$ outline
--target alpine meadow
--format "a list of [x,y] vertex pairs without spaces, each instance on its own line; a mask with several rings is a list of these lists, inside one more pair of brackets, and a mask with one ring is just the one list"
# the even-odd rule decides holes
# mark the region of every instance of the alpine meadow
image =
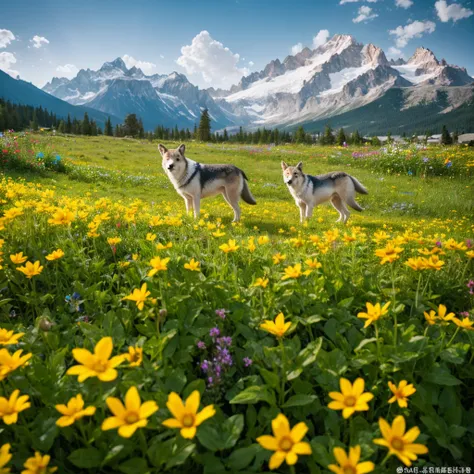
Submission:
[[250,0],[116,3],[83,1],[80,5],[22,0],[4,6],[0,27],[0,474],[257,474],[473,473],[474,465],[474,117],[474,12],[468,0],[344,0],[329,2]]

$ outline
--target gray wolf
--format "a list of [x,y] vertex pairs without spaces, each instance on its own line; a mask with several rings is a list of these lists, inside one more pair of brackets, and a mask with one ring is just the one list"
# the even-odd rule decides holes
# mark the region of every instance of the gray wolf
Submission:
[[355,193],[368,194],[366,188],[355,178],[344,172],[338,171],[316,176],[307,175],[303,171],[303,163],[299,162],[296,166],[289,166],[282,160],[283,179],[300,210],[300,220],[302,223],[306,219],[311,217],[313,212],[314,207],[329,200],[339,214],[338,222],[342,220],[345,224],[351,214],[348,210],[346,204],[358,211],[363,210],[355,200]]
[[202,164],[185,157],[185,144],[180,145],[177,149],[169,150],[163,145],[159,144],[158,148],[162,158],[162,167],[177,191],[184,199],[187,213],[193,209],[194,217],[198,218],[200,214],[200,200],[207,197],[222,194],[227,203],[231,206],[234,212],[234,222],[239,221],[241,216],[239,201],[240,196],[247,204],[255,205],[256,202],[249,189],[247,182],[247,177],[242,170],[233,165],[221,164],[210,165]]

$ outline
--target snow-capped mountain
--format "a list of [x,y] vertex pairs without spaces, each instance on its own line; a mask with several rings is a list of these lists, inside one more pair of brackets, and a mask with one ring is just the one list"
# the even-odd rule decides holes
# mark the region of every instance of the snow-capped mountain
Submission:
[[120,117],[124,117],[129,113],[136,113],[141,117],[146,128],[151,129],[158,125],[185,127],[191,128],[198,122],[202,110],[207,107],[214,123],[214,128],[219,128],[234,124],[229,118],[229,114],[217,105],[209,93],[191,84],[184,75],[174,72],[168,75],[145,75],[141,69],[134,67],[128,69],[121,57],[113,61],[104,63],[98,71],[81,69],[75,78],[69,80],[65,78],[54,78],[43,87],[44,91],[75,105],[86,105],[106,113]]
[[262,70],[245,77],[228,91],[209,91],[222,107],[239,116],[243,120],[257,125],[276,126],[290,126],[340,114],[368,104],[382,96],[390,89],[396,87],[421,87],[426,85],[459,86],[470,84],[474,81],[463,68],[447,65],[445,61],[439,62],[431,51],[420,47],[406,63],[402,60],[389,62],[381,49],[373,44],[364,45],[357,42],[351,35],[336,35],[327,42],[314,50],[306,48],[296,55],[286,57],[282,63],[277,59],[271,62]]

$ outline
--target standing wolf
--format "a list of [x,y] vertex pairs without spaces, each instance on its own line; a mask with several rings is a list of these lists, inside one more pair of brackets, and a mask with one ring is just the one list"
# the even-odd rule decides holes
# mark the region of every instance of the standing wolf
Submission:
[[300,221],[303,222],[307,218],[311,218],[314,207],[324,202],[329,201],[339,213],[340,216],[337,222],[342,221],[346,223],[351,213],[347,210],[346,204],[358,211],[363,210],[355,200],[355,193],[368,194],[368,192],[362,184],[355,178],[344,172],[333,172],[322,175],[314,176],[304,174],[302,170],[303,163],[299,162],[295,167],[289,166],[282,160],[283,179],[300,210]]
[[234,222],[240,221],[241,211],[238,203],[240,196],[248,204],[255,205],[256,202],[247,185],[247,178],[244,172],[235,166],[222,164],[211,165],[201,164],[185,157],[185,144],[180,145],[176,150],[169,150],[160,143],[158,148],[162,157],[162,166],[178,193],[184,198],[187,212],[194,209],[194,217],[198,218],[200,214],[200,202],[201,198],[222,194],[224,198],[234,211]]

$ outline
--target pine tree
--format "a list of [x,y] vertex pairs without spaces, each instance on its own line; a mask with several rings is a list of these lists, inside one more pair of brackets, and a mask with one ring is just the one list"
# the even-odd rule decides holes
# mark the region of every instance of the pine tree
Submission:
[[91,127],[89,119],[87,112],[85,112],[81,127],[82,133],[84,135],[91,135]]
[[447,145],[452,144],[452,139],[450,134],[445,124],[442,128],[441,144]]
[[343,146],[346,142],[346,138],[345,133],[343,129],[344,128],[341,128],[338,133],[337,140],[336,140],[338,145],[341,146]]
[[113,136],[113,130],[111,120],[109,116],[105,124],[104,134],[107,136]]
[[228,133],[226,129],[224,129],[223,136],[223,141],[226,142],[230,139],[229,138]]
[[335,138],[333,134],[333,131],[330,125],[326,125],[324,133],[322,136],[321,140],[321,144],[326,145],[333,145],[335,142]]
[[209,113],[207,108],[202,111],[202,112],[199,125],[197,132],[197,139],[203,142],[206,142],[210,140],[211,136],[211,129],[210,118]]
[[65,131],[66,125],[64,121],[62,119],[59,124],[57,129],[58,133],[64,133]]

